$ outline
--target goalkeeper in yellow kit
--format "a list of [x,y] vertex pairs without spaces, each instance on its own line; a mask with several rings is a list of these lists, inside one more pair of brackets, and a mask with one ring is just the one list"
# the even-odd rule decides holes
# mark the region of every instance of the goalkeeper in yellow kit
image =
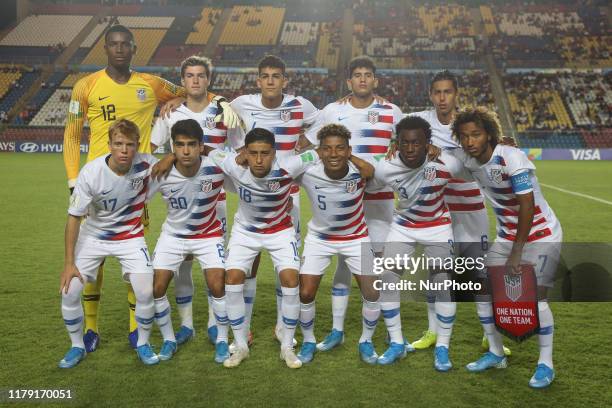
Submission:
[[[131,60],[136,51],[133,35],[129,29],[121,25],[115,25],[106,30],[104,47],[107,57],[107,67],[81,79],[74,85],[69,106],[65,131],[63,153],[70,191],[74,188],[79,170],[80,152],[80,144],[83,127],[86,117],[90,128],[89,152],[86,160],[90,161],[108,153],[108,128],[117,119],[127,119],[137,124],[140,131],[139,152],[150,153],[150,135],[155,109],[159,104],[171,101],[177,104],[184,95],[184,89],[154,75],[135,72],[130,69]],[[99,343],[98,316],[98,309],[103,278],[103,262],[99,268],[96,283],[86,283],[83,293],[85,320],[84,331],[84,341],[87,352],[94,352]],[[128,337],[131,345],[135,348],[137,340],[137,325],[134,317],[135,297],[132,287],[128,285],[128,300],[130,308],[130,332]],[[227,127],[231,127],[238,120],[223,98],[218,97],[213,99],[219,107],[219,112],[223,112],[215,120],[223,119]],[[148,227],[148,213],[145,208],[143,219],[143,226]]]

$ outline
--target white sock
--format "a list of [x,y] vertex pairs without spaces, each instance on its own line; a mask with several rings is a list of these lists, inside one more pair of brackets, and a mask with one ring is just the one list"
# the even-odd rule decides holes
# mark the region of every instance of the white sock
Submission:
[[226,301],[226,296],[219,298],[211,297],[212,308],[214,312],[215,321],[218,331],[216,342],[218,343],[222,341],[228,342],[228,329],[229,321],[227,312]]
[[282,318],[284,326],[283,335],[281,346],[283,347],[292,347],[296,328],[300,313],[299,291],[298,287],[291,288],[287,287],[282,287]]
[[175,298],[179,315],[181,320],[181,326],[185,326],[193,330],[193,321],[192,302],[194,290],[192,278],[192,261],[184,260],[181,264],[178,271],[174,279],[175,285]]
[[61,313],[73,347],[85,348],[83,340],[83,321],[84,315],[81,300],[81,296],[83,289],[83,285],[79,279],[75,277],[70,281],[68,293],[62,292]]
[[381,311],[385,322],[386,327],[389,333],[391,343],[403,344],[404,340],[402,332],[400,312],[400,302],[380,302]]
[[225,284],[226,300],[226,306],[227,314],[232,330],[236,344],[240,347],[244,348],[248,347],[247,342],[247,334],[245,322],[245,307],[243,291],[244,284],[232,285]]
[[244,291],[245,313],[245,317],[247,332],[250,330],[251,321],[252,319],[253,309],[256,293],[257,282],[256,278],[247,278],[244,282]]
[[437,321],[436,327],[437,329],[437,335],[436,346],[444,346],[449,349],[450,339],[456,314],[456,302],[435,302],[435,310]]
[[276,285],[275,289],[276,293],[277,318],[276,327],[283,327],[283,315],[282,310],[283,294],[281,285],[279,279],[278,275],[277,274],[276,281]]
[[207,290],[208,313],[208,317],[207,328],[210,328],[216,325],[216,321],[214,313],[212,301],[213,297],[210,291],[211,290]]
[[437,320],[435,308],[435,301],[436,297],[434,296],[429,296],[428,294],[427,299],[427,304],[428,326],[428,331],[432,332],[433,333],[437,333]]
[[315,314],[316,310],[315,301],[307,304],[300,303],[300,315],[299,319],[302,332],[303,336],[303,342],[316,343],[314,332],[314,326]]
[[155,318],[155,307],[153,293],[153,274],[130,274],[129,276],[130,282],[133,288],[136,298],[135,318],[138,325],[138,339],[137,346],[141,346],[148,343],[151,332],[152,325]]
[[379,318],[381,313],[381,308],[379,302],[372,302],[362,298],[362,333],[360,338],[359,343],[366,342],[372,342],[372,338]]
[[476,302],[477,312],[479,318],[484,330],[486,336],[489,342],[489,351],[498,356],[504,356],[503,343],[501,336],[495,326],[492,306],[492,302]]
[[173,328],[171,318],[171,307],[166,295],[162,297],[154,300],[155,308],[155,320],[159,328],[164,341],[171,341],[176,342]]
[[547,301],[538,301],[540,328],[538,332],[538,336],[540,351],[538,364],[545,364],[552,369],[554,364],[552,360],[553,348],[554,321],[552,312]]
[[347,266],[343,257],[338,257],[337,267],[334,275],[334,279],[332,289],[332,306],[333,328],[339,331],[344,331],[344,322],[348,307],[351,281],[352,276]]

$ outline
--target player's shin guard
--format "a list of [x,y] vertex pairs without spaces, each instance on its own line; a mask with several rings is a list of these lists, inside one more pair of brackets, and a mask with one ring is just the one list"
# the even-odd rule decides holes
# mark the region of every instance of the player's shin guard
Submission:
[[404,340],[402,332],[400,313],[400,302],[380,302],[381,311],[385,322],[386,327],[389,333],[391,343],[404,344]]
[[365,299],[362,299],[362,334],[358,343],[362,343],[367,341],[371,342],[377,323],[381,313],[381,308],[379,302],[371,302]]
[[137,347],[148,344],[152,326],[155,316],[155,307],[153,295],[153,274],[130,274],[130,279],[136,298],[136,315],[135,317],[138,324],[138,340]]
[[184,260],[179,267],[178,273],[175,277],[175,293],[177,308],[181,321],[181,325],[193,329],[193,319],[192,302],[194,290],[192,278],[192,260]]
[[208,313],[208,317],[207,328],[210,328],[216,325],[216,320],[214,315],[213,304],[213,297],[210,291],[211,290],[207,290]]
[[171,309],[170,304],[166,295],[162,297],[154,300],[155,308],[155,321],[159,328],[164,341],[169,341],[176,342],[173,328],[171,318]]
[[332,305],[333,329],[342,332],[344,331],[344,322],[348,306],[351,281],[351,273],[343,259],[339,257],[332,288]]
[[91,330],[97,333],[99,332],[98,327],[98,315],[101,289],[103,281],[104,269],[104,264],[101,264],[98,269],[96,281],[89,281],[85,283],[83,291],[83,303],[85,326],[85,331]]
[[127,284],[127,295],[129,310],[129,329],[130,333],[137,329],[137,323],[135,319],[135,309],[136,299],[133,288],[130,284]]
[[478,316],[483,327],[484,332],[489,342],[489,351],[498,356],[504,356],[503,344],[501,336],[495,326],[492,304],[490,301],[477,301],[476,304]]
[[245,324],[245,306],[243,294],[244,284],[233,285],[225,284],[226,302],[226,308],[230,326],[234,335],[234,339],[238,347],[243,348],[248,348],[247,341],[247,333],[248,329]]
[[553,362],[552,360],[553,348],[554,321],[552,312],[547,301],[543,300],[538,302],[540,327],[538,330],[538,336],[540,352],[539,357],[538,364],[546,364],[551,370],[553,367]]
[[428,327],[428,331],[433,333],[437,333],[437,321],[435,304],[436,296],[434,295],[428,294],[426,298],[427,304]]
[[245,279],[244,284],[244,292],[245,312],[245,316],[247,332],[250,330],[251,321],[253,312],[253,309],[256,293],[257,282],[255,277]]
[[315,301],[305,304],[300,302],[300,312],[299,319],[302,332],[303,336],[303,342],[308,343],[316,343],[314,332],[314,322],[316,310]]
[[276,274],[276,285],[275,289],[276,293],[277,318],[276,327],[283,327],[282,300],[283,302],[283,293],[281,285],[278,274]]
[[298,287],[291,288],[287,287],[282,287],[282,318],[284,326],[282,342],[281,343],[281,348],[292,347],[293,345],[293,340],[300,313],[299,291]]
[[436,347],[441,346],[449,347],[453,326],[456,314],[456,302],[439,302],[441,301],[435,303],[435,310],[437,322],[436,326],[437,336]]
[[227,312],[226,301],[226,295],[220,298],[216,298],[211,296],[212,302],[212,308],[216,323],[218,331],[216,342],[218,343],[222,341],[228,343],[228,330],[229,320]]
[[72,278],[69,287],[68,293],[62,292],[61,310],[63,319],[72,343],[72,347],[78,347],[85,350],[85,346],[83,340],[83,323],[84,317],[83,308],[80,300],[83,289],[83,285],[78,278]]

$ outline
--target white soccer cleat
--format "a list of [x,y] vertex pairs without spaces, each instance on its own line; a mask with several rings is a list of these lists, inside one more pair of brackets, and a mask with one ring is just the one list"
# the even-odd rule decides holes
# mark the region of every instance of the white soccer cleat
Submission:
[[287,367],[294,369],[301,368],[303,363],[296,355],[293,347],[285,347],[281,349],[280,358],[286,362]]
[[[283,329],[284,329],[282,325],[276,325],[274,330],[274,334],[276,339],[279,343],[282,343],[283,335]],[[293,347],[297,346],[297,342],[295,338],[294,339],[293,337],[292,342]]]
[[224,367],[228,368],[232,368],[236,367],[240,365],[242,361],[249,357],[249,351],[248,347],[243,348],[241,347],[236,347],[234,353],[228,358],[223,362]]

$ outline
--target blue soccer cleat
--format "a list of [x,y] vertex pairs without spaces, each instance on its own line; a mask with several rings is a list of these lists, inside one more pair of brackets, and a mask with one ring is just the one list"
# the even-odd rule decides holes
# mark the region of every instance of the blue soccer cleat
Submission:
[[71,368],[77,365],[80,361],[84,359],[86,355],[86,350],[82,348],[78,347],[71,347],[62,360],[59,362],[58,367],[61,368]]
[[90,329],[89,328],[85,334],[84,333],[83,340],[85,347],[86,352],[89,353],[95,352],[99,344],[100,338],[99,334],[94,331]]
[[[407,353],[411,353],[416,351],[416,350],[408,340],[404,337],[404,342],[405,348]],[[391,341],[390,338],[388,331],[385,338],[385,344],[389,345]]]
[[190,328],[186,326],[181,326],[175,336],[176,338],[177,344],[180,345],[185,343],[191,339],[194,335],[194,329]]
[[358,348],[361,360],[369,364],[373,365],[377,363],[378,357],[377,353],[376,353],[373,345],[371,341],[367,341],[359,343]]
[[138,337],[138,330],[136,329],[128,334],[128,337],[129,343],[132,348],[133,349],[137,349]]
[[216,325],[212,326],[207,329],[208,338],[211,343],[211,344],[216,345],[216,341],[218,333],[218,329]]
[[328,351],[336,347],[344,342],[344,335],[343,331],[339,331],[333,328],[332,330],[327,336],[324,340],[316,345],[317,350],[322,351]]
[[504,356],[498,356],[490,352],[486,352],[481,358],[474,362],[470,363],[466,366],[467,370],[471,372],[481,372],[486,370],[490,368],[497,368],[499,369],[507,367],[507,358]]
[[449,358],[449,351],[447,347],[443,346],[437,346],[434,350],[434,366],[437,371],[444,372],[451,370],[452,364]]
[[312,342],[304,342],[301,347],[299,352],[297,355],[298,359],[304,363],[309,363],[313,360],[315,352],[316,352],[317,348],[316,344]]
[[137,347],[136,351],[139,358],[145,365],[154,365],[159,363],[160,361],[159,357],[154,353],[150,344],[145,344]]
[[222,363],[230,357],[229,347],[226,341],[221,341],[215,344],[215,355],[214,360],[215,362],[220,364]]
[[529,382],[529,387],[536,389],[541,389],[550,386],[553,381],[555,377],[554,369],[550,368],[545,364],[541,363],[537,365],[534,375],[531,378]]
[[389,347],[382,356],[378,357],[377,364],[382,365],[387,365],[391,364],[397,360],[406,356],[406,349],[404,344],[400,344],[391,342]]
[[165,340],[167,341],[164,341],[160,351],[158,355],[159,360],[164,361],[170,360],[177,350],[177,343],[173,341]]

